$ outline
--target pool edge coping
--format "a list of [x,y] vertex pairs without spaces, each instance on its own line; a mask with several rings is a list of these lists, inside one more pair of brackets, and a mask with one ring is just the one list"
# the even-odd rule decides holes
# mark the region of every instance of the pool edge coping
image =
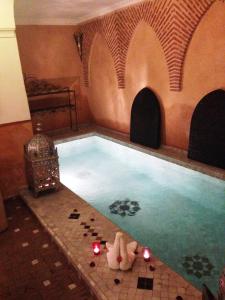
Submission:
[[[190,162],[161,153],[157,152],[150,148],[121,139],[123,136],[114,137],[109,134],[98,132],[98,130],[93,130],[87,133],[82,133],[74,136],[63,138],[59,138],[54,141],[55,145],[64,143],[79,139],[81,139],[93,136],[97,136],[116,143],[135,150],[146,154],[175,164],[180,166],[200,173],[220,180],[225,181],[225,171],[223,175],[223,173],[216,170],[209,169],[214,167],[206,164],[198,165],[201,162],[196,162],[190,159]],[[187,153],[183,150],[182,150],[178,151]],[[165,146],[165,150],[168,148]]]
[[[89,288],[91,293],[92,293],[100,300],[108,300],[107,296],[100,290],[100,292],[98,289],[92,278],[89,277],[82,266],[74,257],[67,247],[54,230],[49,227],[51,227],[48,223],[43,220],[43,217],[36,212],[34,207],[29,203],[28,197],[30,196],[25,196],[27,192],[34,200],[36,200],[28,189],[24,189],[20,191],[20,195],[25,202],[51,237],[65,256],[81,277],[85,282]],[[96,209],[92,206],[86,201],[67,187],[62,184],[63,188],[71,193],[76,201],[83,203],[87,206],[91,208],[95,213],[100,215],[110,223],[116,228],[123,232],[128,237],[133,240],[132,236],[128,232],[124,230],[118,225],[113,222],[108,218],[102,214]],[[195,286],[189,281],[176,271],[169,266],[156,255],[153,256],[157,261],[161,262],[164,266],[175,274],[195,290],[196,292],[201,293],[201,290]],[[139,248],[144,246],[138,242]],[[57,193],[51,193],[54,195]]]

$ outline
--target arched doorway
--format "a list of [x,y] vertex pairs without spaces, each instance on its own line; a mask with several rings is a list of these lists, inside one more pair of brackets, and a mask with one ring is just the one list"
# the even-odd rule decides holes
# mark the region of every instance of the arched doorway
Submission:
[[221,89],[212,92],[203,97],[201,101],[197,105],[193,113],[191,122],[189,142],[188,157],[195,160],[219,167],[224,168],[225,170],[225,91]]
[[161,140],[160,135],[160,127],[161,121],[160,106],[157,98],[153,91],[148,88],[144,88],[137,94],[134,100],[131,111],[130,137],[130,141],[154,148],[159,148]]

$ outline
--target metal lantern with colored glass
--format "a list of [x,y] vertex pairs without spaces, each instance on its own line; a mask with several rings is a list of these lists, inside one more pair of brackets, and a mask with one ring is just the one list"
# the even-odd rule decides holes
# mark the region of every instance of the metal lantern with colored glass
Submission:
[[50,190],[58,190],[60,186],[59,175],[59,169],[57,148],[55,147],[53,142],[48,136],[38,133],[24,146],[25,155],[26,171],[29,187],[33,192],[36,198],[40,192]]

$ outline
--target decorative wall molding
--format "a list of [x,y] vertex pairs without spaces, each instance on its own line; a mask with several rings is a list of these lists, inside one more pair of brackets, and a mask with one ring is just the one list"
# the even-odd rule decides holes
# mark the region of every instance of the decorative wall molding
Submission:
[[0,123],[0,128],[5,126],[9,126],[20,125],[27,123],[31,123],[31,122],[30,118],[29,120],[25,120],[13,122],[5,123]]
[[106,41],[113,58],[118,81],[118,88],[125,88],[125,73],[127,53],[132,36],[139,22],[143,20],[153,28],[160,42],[165,55],[168,68],[171,91],[180,91],[182,87],[183,64],[190,41],[199,23],[204,15],[216,0],[157,0],[153,1],[144,1],[90,22],[79,26],[84,35],[83,54],[83,65],[85,85],[88,86],[88,79],[90,52],[94,37],[96,33],[100,33]]
[[15,38],[15,28],[0,28],[0,38]]

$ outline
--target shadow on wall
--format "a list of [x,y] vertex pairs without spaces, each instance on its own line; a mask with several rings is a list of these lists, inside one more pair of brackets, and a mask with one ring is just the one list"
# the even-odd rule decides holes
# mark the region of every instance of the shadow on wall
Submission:
[[221,89],[212,92],[206,95],[197,105],[192,116],[190,132],[188,155],[189,158],[208,164],[225,169],[225,91]]
[[131,111],[130,137],[130,141],[137,143],[153,148],[159,148],[161,141],[161,136],[160,132],[161,128],[161,117],[159,101],[153,91],[148,88],[143,88],[137,95],[134,100]]

